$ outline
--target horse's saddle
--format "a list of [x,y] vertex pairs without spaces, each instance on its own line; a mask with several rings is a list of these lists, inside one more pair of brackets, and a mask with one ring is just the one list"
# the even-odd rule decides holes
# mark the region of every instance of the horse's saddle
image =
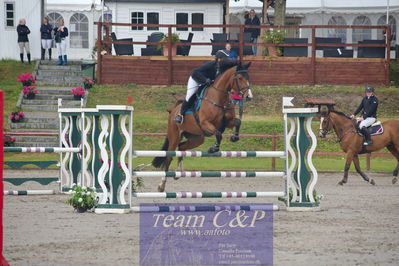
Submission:
[[[381,122],[379,121],[377,121],[369,127],[367,129],[371,136],[383,134],[384,132],[383,126]],[[363,134],[359,132],[357,133],[361,136],[363,136]]]
[[184,114],[190,114],[194,113],[198,111],[201,105],[203,98],[204,93],[206,88],[206,85],[202,86],[201,86],[195,94],[190,98],[189,102],[190,106]]

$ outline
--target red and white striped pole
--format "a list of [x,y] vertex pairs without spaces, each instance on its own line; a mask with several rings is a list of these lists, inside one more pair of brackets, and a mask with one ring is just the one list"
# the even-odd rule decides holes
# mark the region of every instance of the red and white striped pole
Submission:
[[3,182],[3,169],[4,165],[3,160],[3,149],[4,145],[3,130],[3,126],[4,120],[3,122],[4,114],[3,108],[4,106],[4,96],[3,91],[0,90],[0,257],[1,255],[0,261],[1,265],[4,266],[9,265],[3,256],[3,195],[4,191]]

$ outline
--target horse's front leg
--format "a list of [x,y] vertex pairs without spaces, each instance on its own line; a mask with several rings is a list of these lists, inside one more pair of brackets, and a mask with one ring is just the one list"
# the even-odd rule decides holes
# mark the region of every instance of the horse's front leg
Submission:
[[366,182],[368,182],[373,185],[375,185],[375,183],[373,179],[369,179],[367,175],[362,171],[361,171],[359,159],[358,155],[356,155],[358,154],[354,155],[353,160],[356,170]]
[[[214,153],[219,151],[220,150],[220,146],[222,139],[222,132],[215,127],[214,125],[207,121],[203,121],[202,123],[201,121],[201,127],[205,133],[205,136],[209,137],[215,134],[216,140],[213,146],[208,149],[209,154],[210,153]],[[222,124],[223,125],[219,128],[222,129],[224,131],[226,125],[223,121]]]
[[241,123],[241,119],[237,118],[234,118],[234,132],[232,137],[231,135],[230,141],[233,142],[237,142],[239,139],[239,134]]
[[346,161],[344,171],[344,176],[342,180],[337,184],[342,185],[346,183],[347,183],[348,178],[348,174],[354,155],[353,151],[348,151],[346,157]]

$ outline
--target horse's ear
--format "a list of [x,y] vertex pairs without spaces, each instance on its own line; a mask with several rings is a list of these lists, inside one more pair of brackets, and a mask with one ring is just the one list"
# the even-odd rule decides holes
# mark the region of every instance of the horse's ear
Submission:
[[238,61],[236,69],[237,71],[242,69],[242,62],[240,61]]
[[249,69],[250,65],[251,67],[252,62],[249,62],[249,63],[242,66],[242,69],[246,69],[245,70]]

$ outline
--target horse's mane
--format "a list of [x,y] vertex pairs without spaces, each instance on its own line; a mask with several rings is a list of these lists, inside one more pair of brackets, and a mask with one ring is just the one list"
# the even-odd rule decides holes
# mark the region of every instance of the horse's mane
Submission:
[[351,120],[351,118],[344,113],[340,111],[336,110],[332,110],[329,112],[335,113],[348,119]]

